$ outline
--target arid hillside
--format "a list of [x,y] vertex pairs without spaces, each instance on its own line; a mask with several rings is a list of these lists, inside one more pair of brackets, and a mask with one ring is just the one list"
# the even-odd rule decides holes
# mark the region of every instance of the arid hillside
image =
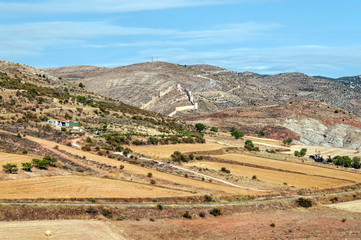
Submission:
[[[85,66],[79,66],[45,69],[49,73],[78,83],[82,82],[86,87],[103,95],[111,97],[139,107],[148,102],[147,109],[165,114],[169,114],[174,111],[175,107],[190,105],[184,92],[185,88],[191,91],[200,112],[211,112],[239,106],[260,106],[284,103],[300,100],[319,100],[331,105],[342,108],[351,113],[361,116],[361,93],[351,84],[347,85],[332,79],[311,77],[300,73],[288,73],[266,76],[249,72],[239,73],[226,70],[215,66],[205,65],[199,65],[185,66],[162,62],[149,62],[114,68],[104,68]],[[182,92],[176,91],[176,84],[181,84]],[[149,103],[152,97],[157,99]],[[160,91],[168,93],[163,95]]]
[[217,126],[226,130],[235,127],[240,129],[248,135],[259,136],[259,131],[263,131],[265,137],[281,140],[290,137],[296,140],[301,144],[332,147],[347,148],[361,150],[361,122],[360,118],[341,109],[315,100],[299,101],[291,103],[266,106],[250,106],[233,108],[226,110],[195,115],[185,114],[181,115],[187,122],[202,122],[209,126]]

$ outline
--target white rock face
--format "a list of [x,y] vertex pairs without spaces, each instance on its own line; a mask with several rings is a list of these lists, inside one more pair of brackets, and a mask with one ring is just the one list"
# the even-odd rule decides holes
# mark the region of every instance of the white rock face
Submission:
[[300,138],[299,142],[306,145],[313,145],[329,147],[347,148],[352,149],[361,150],[361,129],[352,126],[341,124],[336,125],[332,126],[327,126],[323,124],[317,120],[309,118],[310,119],[303,119],[299,120],[293,119],[286,119],[282,125],[283,126],[298,134]]

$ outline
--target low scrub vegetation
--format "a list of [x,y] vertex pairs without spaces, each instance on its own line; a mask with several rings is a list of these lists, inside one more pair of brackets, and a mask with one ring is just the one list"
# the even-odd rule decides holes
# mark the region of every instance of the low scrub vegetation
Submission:
[[298,205],[298,206],[306,208],[312,207],[312,201],[309,199],[304,198],[300,198],[296,201]]

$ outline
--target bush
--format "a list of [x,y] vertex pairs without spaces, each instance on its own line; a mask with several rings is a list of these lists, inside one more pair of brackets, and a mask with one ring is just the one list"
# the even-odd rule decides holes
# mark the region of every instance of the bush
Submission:
[[148,172],[147,177],[151,178],[152,177],[152,173],[149,173]]
[[208,195],[205,195],[204,198],[206,202],[212,202],[213,200],[212,196]]
[[33,167],[34,166],[30,163],[22,163],[22,169],[26,171],[29,171],[30,172]]
[[307,149],[306,148],[302,148],[300,151],[299,153],[299,151],[295,151],[294,154],[294,156],[299,157],[304,157],[306,155],[307,151]]
[[275,223],[271,223],[270,225],[271,227],[275,227],[276,226]]
[[206,127],[205,125],[201,123],[197,123],[196,125],[195,123],[195,128],[198,132],[202,132]]
[[85,145],[80,148],[84,151],[91,151],[91,149],[89,145]]
[[234,139],[238,139],[243,137],[244,135],[241,131],[235,130],[232,132],[231,131],[231,135],[234,137],[236,138]]
[[226,173],[230,173],[231,171],[224,167],[223,168],[222,166],[221,171]]
[[34,166],[40,169],[48,169],[49,165],[49,162],[48,161],[43,159],[44,160],[37,159],[33,159],[32,162]]
[[185,155],[178,151],[175,151],[171,156],[172,161],[180,163],[183,162],[188,162],[189,160],[189,156]]
[[157,207],[161,212],[163,210],[163,206],[160,204],[158,204]]
[[112,213],[111,210],[104,208],[102,210],[102,215],[107,218],[111,218],[112,217]]
[[293,139],[292,138],[288,138],[284,140],[283,139],[283,144],[286,145],[290,145],[292,143]]
[[352,162],[351,164],[352,168],[359,169],[361,168],[361,161],[360,157],[353,157]]
[[25,148],[22,153],[25,155],[29,153],[28,152]]
[[183,215],[183,218],[190,219],[192,219],[192,217],[189,213],[189,211],[185,211],[187,212]]
[[13,174],[17,173],[18,169],[17,165],[15,164],[8,163],[5,165],[3,165],[3,168],[6,173],[10,173]]
[[248,150],[249,151],[259,151],[259,148],[254,146],[253,142],[250,140],[246,140],[245,143],[244,148]]
[[211,127],[210,131],[214,132],[218,132],[218,128],[216,127]]
[[156,184],[156,181],[152,179],[150,182],[152,185]]
[[298,206],[306,208],[312,207],[312,201],[308,199],[303,198],[299,198],[298,200],[297,198],[297,202]]
[[252,178],[252,180],[257,180],[257,176],[255,175],[253,175]]
[[205,218],[206,217],[206,213],[202,212],[200,212],[199,215],[201,218]]
[[221,210],[217,208],[215,208],[211,210],[210,213],[212,215],[216,217],[222,215],[221,212]]

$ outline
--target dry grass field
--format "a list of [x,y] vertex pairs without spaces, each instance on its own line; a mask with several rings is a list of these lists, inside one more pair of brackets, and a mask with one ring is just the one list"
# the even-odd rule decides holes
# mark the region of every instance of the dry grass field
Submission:
[[306,175],[286,172],[282,172],[278,171],[258,168],[225,163],[211,162],[196,162],[192,163],[188,163],[187,166],[195,166],[199,167],[212,169],[218,171],[220,171],[223,166],[230,170],[232,175],[241,176],[251,178],[256,174],[257,179],[261,181],[274,183],[278,184],[282,184],[286,183],[290,186],[294,186],[298,188],[305,188],[322,189],[334,187],[339,187],[349,185],[351,185],[355,182],[351,181],[343,180],[324,177]]
[[326,206],[337,209],[342,210],[348,211],[350,212],[361,213],[361,200],[354,200],[356,201],[345,202],[333,204],[327,205]]
[[358,172],[353,173],[340,170],[326,168],[296,163],[275,160],[258,157],[251,156],[242,154],[225,154],[217,157],[227,160],[230,160],[243,163],[255,164],[258,165],[263,166],[290,171],[303,173],[311,175],[316,175],[336,178],[348,180],[357,182],[361,182],[361,176],[360,171],[354,170]]
[[7,164],[7,163],[16,164],[19,166],[21,165],[21,163],[27,162],[31,162],[33,158],[37,158],[35,156],[23,155],[6,153],[2,152],[0,152],[0,166]]
[[[148,240],[161,239],[174,240],[178,239],[199,240],[204,240],[235,239],[239,240],[244,239],[282,239],[280,240],[293,239],[360,239],[361,233],[360,222],[361,214],[348,212],[324,207],[315,207],[308,209],[299,208],[284,210],[266,209],[244,213],[236,214],[232,216],[224,216],[216,217],[210,216],[200,220],[200,218],[191,220],[182,219],[172,220],[162,220],[154,222],[146,221],[122,221],[112,222],[123,231],[125,237],[135,240]],[[271,223],[275,223],[275,227],[270,227]]]
[[[229,186],[216,184],[192,179],[179,176],[155,170],[142,167],[141,166],[118,161],[114,159],[111,159],[106,157],[100,156],[71,147],[59,144],[49,141],[37,138],[31,137],[27,137],[30,139],[39,143],[53,148],[53,147],[58,146],[59,149],[81,157],[85,156],[87,160],[97,161],[96,162],[118,167],[119,169],[119,165],[123,165],[126,172],[130,174],[140,175],[146,178],[148,173],[152,173],[152,179],[165,181],[174,186],[181,187],[186,187],[186,189],[196,192],[200,194],[210,194],[210,193],[219,195],[220,194],[245,195],[260,194],[260,192],[253,191]],[[223,145],[210,145],[214,147]],[[190,146],[195,146],[193,145],[187,145]]]
[[55,176],[53,177],[44,177],[28,179],[1,181],[0,186],[1,198],[6,199],[26,199],[49,198],[101,198],[148,198],[167,197],[190,196],[190,193],[174,190],[167,189],[152,185],[135,183],[109,179],[92,177],[70,176]]
[[202,151],[208,151],[220,149],[225,147],[226,146],[220,144],[214,143],[208,143],[204,144],[182,144],[170,145],[148,146],[130,146],[130,149],[135,152],[139,153],[152,158],[153,159],[161,159],[170,158],[170,157],[175,151],[179,151],[183,153],[189,152]]
[[[14,222],[0,222],[0,239],[5,240],[12,240],[16,239],[27,240],[44,240],[48,239],[57,240],[119,240],[125,240],[114,227],[106,222],[90,220],[58,220],[54,221],[36,221]],[[46,231],[50,231],[52,235],[48,237],[45,235]]]

